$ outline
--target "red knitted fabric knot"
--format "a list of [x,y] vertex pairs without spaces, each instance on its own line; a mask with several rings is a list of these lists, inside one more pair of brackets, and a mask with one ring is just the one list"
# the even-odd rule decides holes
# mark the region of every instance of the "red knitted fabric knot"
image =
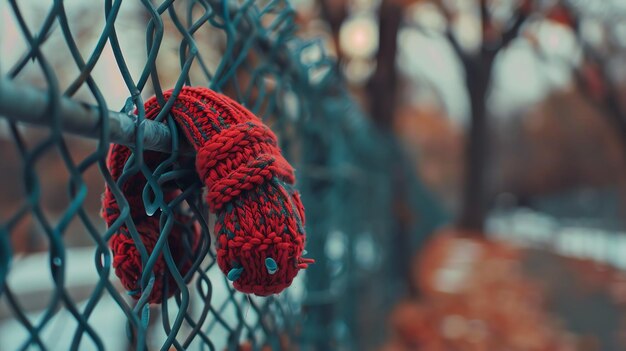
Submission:
[[[282,155],[273,132],[257,117],[234,100],[205,88],[183,87],[170,111],[183,133],[196,150],[196,171],[208,189],[206,198],[210,211],[216,214],[217,219],[214,232],[216,236],[218,265],[238,290],[263,296],[280,292],[290,285],[299,270],[307,267],[313,260],[302,257],[305,239],[304,224],[304,211],[299,195],[292,186],[295,180],[293,169]],[[145,103],[146,116],[156,116],[161,108],[156,99],[152,98]],[[172,91],[164,92],[165,100],[170,99]],[[124,272],[125,280],[131,280],[135,275],[128,276]]]
[[[117,275],[125,289],[128,290],[130,295],[137,299],[141,297],[141,287],[140,282],[142,270],[142,266],[141,257],[134,241],[126,231],[123,235],[116,235],[111,238],[110,245],[114,254],[113,266]],[[164,284],[167,284],[167,295],[164,297],[170,297],[179,290],[172,275],[169,271],[161,253],[152,271],[155,277],[155,283],[150,295],[148,301],[152,303],[158,303],[162,302],[164,295]],[[180,240],[180,233],[176,232],[168,239],[168,244],[174,260],[177,264],[177,268],[182,275],[186,275],[192,264],[191,258],[186,257],[186,252]],[[156,244],[158,237],[159,230],[158,223],[145,223],[138,228],[140,230],[140,238],[148,253],[152,253]],[[158,224],[155,228],[145,231],[150,224]]]
[[[134,299],[138,299],[142,296],[141,283],[143,268],[141,257],[138,248],[130,234],[127,225],[123,224],[111,238],[109,244],[114,256],[113,265],[116,274],[124,287]],[[142,243],[145,247],[148,255],[152,254],[157,241],[160,235],[159,216],[147,216],[141,194],[146,183],[146,179],[140,172],[128,178],[121,187],[130,208],[130,213]],[[187,274],[192,265],[192,258],[189,252],[194,250],[198,244],[200,232],[198,228],[189,223],[192,219],[187,215],[175,214],[176,223],[173,227],[167,239],[167,243],[178,270],[181,275]],[[179,290],[172,275],[167,267],[162,253],[160,253],[152,271],[155,281],[147,301],[154,303],[160,303],[163,299],[171,296]],[[129,148],[119,145],[112,145],[107,160],[107,165],[114,180],[118,180],[131,153]],[[120,216],[120,207],[110,188],[106,186],[103,198],[102,216],[110,227]],[[153,169],[167,156],[156,152],[144,152],[144,161],[149,168]],[[165,200],[170,201],[181,192],[172,190],[164,193]],[[185,226],[193,228],[190,232]],[[188,244],[186,249],[184,242]]]

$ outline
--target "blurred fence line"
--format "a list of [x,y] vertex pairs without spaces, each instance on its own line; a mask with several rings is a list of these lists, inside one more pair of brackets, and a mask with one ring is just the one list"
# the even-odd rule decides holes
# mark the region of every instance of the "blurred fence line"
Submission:
[[[372,348],[383,337],[386,312],[398,295],[405,294],[410,255],[433,229],[445,221],[445,215],[419,181],[396,140],[375,130],[346,90],[333,60],[326,56],[322,42],[297,38],[294,11],[286,1],[233,1],[203,0],[143,2],[135,7],[135,26],[145,29],[145,37],[134,45],[146,48],[143,57],[126,54],[130,49],[121,44],[128,35],[129,16],[122,17],[122,1],[106,0],[99,5],[57,0],[41,6],[47,10],[34,17],[32,9],[12,0],[4,5],[23,41],[24,52],[8,61],[4,49],[0,58],[0,115],[7,119],[7,153],[20,164],[20,174],[9,186],[23,190],[17,197],[4,199],[0,232],[0,349],[120,349],[195,349],[206,350],[271,349],[334,350]],[[309,255],[318,262],[285,293],[269,298],[250,297],[234,291],[216,267],[206,206],[202,203],[197,179],[146,170],[139,156],[127,165],[126,174],[140,172],[160,185],[166,179],[189,192],[175,211],[191,211],[202,228],[203,255],[192,255],[195,269],[184,277],[187,288],[157,307],[135,302],[121,294],[110,267],[111,254],[106,244],[115,230],[105,230],[93,209],[91,194],[102,192],[89,180],[95,176],[117,189],[104,164],[109,142],[132,144],[136,156],[147,150],[169,151],[169,162],[184,170],[189,165],[175,163],[186,154],[171,116],[164,116],[161,125],[144,120],[143,99],[173,87],[177,93],[183,85],[203,85],[230,95],[259,116],[277,133],[286,158],[294,164],[306,211]],[[52,153],[59,157],[67,200],[51,200],[63,208],[53,214],[45,202],[49,177],[56,173],[40,167]],[[107,74],[123,81],[123,92],[106,90],[107,83],[93,78],[97,64],[110,52],[116,69]],[[102,21],[92,47],[84,48],[77,20],[96,11]],[[17,248],[26,221],[38,230],[35,239],[44,253],[29,261],[30,253]],[[69,274],[95,277],[79,293]],[[49,279],[29,302],[28,285],[45,277]],[[67,132],[95,138],[86,151]],[[45,124],[44,132],[36,133],[19,122]],[[113,93],[128,97],[124,106],[110,103]],[[78,251],[69,243],[76,237],[88,247]],[[64,43],[51,49],[48,40]],[[70,56],[64,60],[54,59],[54,54]],[[41,308],[29,306],[36,298]],[[164,209],[172,204],[163,201],[159,206]],[[136,107],[139,115],[130,116]]]

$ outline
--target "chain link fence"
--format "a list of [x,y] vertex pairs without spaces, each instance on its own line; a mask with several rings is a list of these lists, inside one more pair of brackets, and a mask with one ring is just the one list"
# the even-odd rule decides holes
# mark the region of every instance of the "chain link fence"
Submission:
[[[2,119],[2,190],[0,238],[0,349],[85,350],[171,350],[316,350],[371,349],[383,338],[386,311],[406,289],[410,255],[426,235],[445,220],[445,215],[415,177],[412,166],[392,137],[376,132],[347,92],[335,62],[326,55],[321,41],[298,38],[294,9],[285,1],[236,1],[202,0],[125,2],[106,0],[101,3],[57,0],[46,2],[8,0],[0,4],[3,25],[0,40],[0,115]],[[144,119],[143,101],[153,94],[164,103],[163,91],[174,87],[174,96],[184,85],[205,86],[233,97],[263,119],[276,133],[286,158],[294,165],[307,214],[308,251],[317,262],[286,291],[274,297],[260,298],[237,293],[217,267],[209,222],[215,221],[202,201],[202,187],[188,161],[191,148],[182,141],[173,118],[165,113],[155,122]],[[153,251],[151,257],[163,254],[172,274],[181,278],[185,288],[158,306],[128,298],[112,273],[108,243],[116,228],[106,228],[97,213],[104,181],[122,197],[104,162],[110,142],[131,146],[135,157],[130,159],[120,180],[141,172],[148,180],[149,192],[157,194],[167,187],[179,187],[183,195],[151,204],[191,215],[202,230],[198,251],[188,252],[193,268],[182,277],[167,249]],[[161,151],[171,155],[154,170],[144,166],[143,150]],[[128,223],[130,209],[120,205]]]

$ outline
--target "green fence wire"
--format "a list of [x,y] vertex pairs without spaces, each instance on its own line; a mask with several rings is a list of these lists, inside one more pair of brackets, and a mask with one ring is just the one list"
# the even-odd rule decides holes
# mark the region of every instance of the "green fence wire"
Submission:
[[307,229],[314,236],[309,241],[309,251],[317,254],[318,262],[307,270],[306,297],[303,303],[305,323],[303,350],[375,350],[385,336],[386,317],[391,307],[406,293],[411,257],[433,230],[447,220],[446,215],[418,180],[400,147],[394,139],[374,129],[337,79],[338,75],[334,74],[327,85],[317,86],[306,101],[317,122],[305,125],[302,139],[305,144],[299,181],[307,211]]
[[[136,3],[135,18],[122,18],[122,0],[89,4],[82,16],[96,13],[104,22],[93,47],[84,50],[70,1],[52,0],[34,22],[29,3],[9,0],[5,4],[27,49],[13,62],[6,62],[7,52],[0,53],[0,115],[7,120],[4,146],[13,151],[16,165],[13,169],[19,176],[6,179],[12,189],[19,189],[14,202],[7,196],[0,229],[0,349],[73,349],[249,350],[274,349],[330,350],[371,349],[384,337],[385,313],[397,298],[405,293],[410,255],[445,216],[414,175],[412,167],[393,138],[375,130],[347,92],[335,62],[326,55],[321,41],[300,39],[296,34],[295,12],[286,1],[173,0],[160,2],[145,0]],[[206,86],[230,95],[264,119],[278,135],[286,157],[294,164],[307,214],[308,254],[318,262],[286,292],[269,298],[255,298],[234,291],[215,264],[209,221],[213,221],[201,199],[202,189],[187,161],[189,148],[180,141],[173,118],[165,113],[157,124],[144,120],[143,100],[173,87],[177,93],[183,85]],[[201,252],[189,252],[196,262],[188,274],[180,277],[168,249],[154,251],[151,258],[163,254],[170,270],[187,287],[159,306],[132,300],[122,293],[110,266],[112,258],[107,243],[116,228],[105,229],[90,195],[103,191],[88,181],[95,174],[123,197],[104,164],[109,142],[131,145],[134,152],[119,182],[140,171],[149,179],[148,193],[158,194],[166,186],[180,187],[182,195],[168,203],[161,200],[157,206],[191,214],[202,229]],[[115,63],[115,75],[123,77],[125,104],[111,105],[111,94],[95,76],[95,68],[110,51]],[[44,204],[53,166],[65,169],[62,208],[54,217]],[[142,42],[134,43],[145,50],[140,58],[122,45],[131,21],[146,31]],[[72,74],[58,68],[50,59],[50,38],[61,38],[62,45],[53,49],[69,54]],[[154,171],[143,165],[142,150],[167,151],[171,156]],[[49,277],[49,289],[37,296],[28,287],[39,283],[29,276],[29,267]],[[76,284],[77,265],[91,268],[93,284]],[[71,133],[97,140],[80,151]],[[22,236],[30,235],[36,249],[30,251],[18,245]],[[44,125],[45,133],[22,127],[24,123]],[[24,233],[23,226],[32,222],[37,234]],[[123,221],[130,222],[129,209],[122,204]],[[39,251],[40,260],[29,260],[31,251]],[[50,163],[51,152],[57,155],[59,164]],[[138,60],[141,68],[132,70]]]

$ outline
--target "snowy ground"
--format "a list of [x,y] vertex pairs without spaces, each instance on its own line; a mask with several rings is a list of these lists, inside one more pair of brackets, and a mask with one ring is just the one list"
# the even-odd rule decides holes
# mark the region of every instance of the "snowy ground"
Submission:
[[[49,300],[53,285],[49,267],[49,260],[47,252],[14,259],[8,279],[8,285],[28,312],[27,316],[31,323],[36,323],[42,318],[42,312]],[[86,302],[98,280],[98,276],[94,267],[94,247],[68,250],[66,275],[67,280],[65,285],[75,301],[80,311],[84,309]],[[101,338],[106,350],[126,350],[126,318],[110,295],[105,293],[88,321]],[[43,342],[47,345],[49,350],[68,350],[78,324],[66,309],[61,309],[40,333]],[[0,301],[0,350],[16,350],[21,348],[28,335],[27,331],[15,318],[9,309],[4,296]],[[228,297],[228,284],[219,269],[210,269],[209,274],[213,287],[212,306],[221,306]],[[224,349],[227,333],[224,328],[217,326],[212,328],[209,336],[218,351]],[[254,325],[258,319],[257,314],[250,311],[246,296],[238,295],[246,324]],[[157,348],[165,339],[165,333],[161,330],[160,321],[151,335],[150,344]],[[237,312],[232,303],[220,314],[226,321],[234,326]],[[301,278],[290,289],[290,295],[295,298],[300,298],[303,290]],[[96,345],[84,334],[80,350],[97,350]],[[192,290],[192,311],[199,313],[200,308],[195,307],[202,303]],[[179,334],[183,339],[188,334],[189,328],[184,326]],[[170,322],[175,318],[176,309],[171,307]],[[213,323],[210,316],[205,323],[205,327]],[[197,344],[192,344],[190,350],[200,349]],[[116,277],[111,273],[111,281],[117,282]]]
[[519,209],[493,215],[488,219],[487,230],[492,237],[515,243],[516,244],[531,247],[547,249],[552,252],[568,257],[587,259],[607,264],[619,269],[626,269],[626,255],[622,254],[626,251],[626,232],[607,230],[580,223],[570,223],[561,221],[554,217],[528,209]]

